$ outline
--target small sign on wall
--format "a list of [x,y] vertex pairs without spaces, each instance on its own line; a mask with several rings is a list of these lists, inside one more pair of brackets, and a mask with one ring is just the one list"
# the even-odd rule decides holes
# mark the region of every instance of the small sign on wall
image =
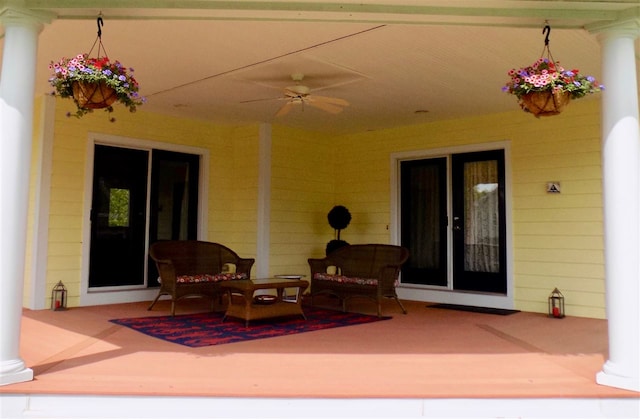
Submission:
[[550,193],[560,193],[560,182],[548,182],[547,185],[547,192]]

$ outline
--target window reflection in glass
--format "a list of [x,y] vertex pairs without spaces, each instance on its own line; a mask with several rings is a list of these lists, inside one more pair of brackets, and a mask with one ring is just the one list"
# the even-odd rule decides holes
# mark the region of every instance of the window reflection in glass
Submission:
[[464,199],[465,225],[464,238],[465,250],[464,267],[466,271],[477,272],[499,272],[499,233],[498,165],[495,160],[464,163],[464,179],[465,195]]
[[130,201],[130,191],[126,189],[111,188],[109,192],[109,212],[108,223],[109,227],[129,227]]

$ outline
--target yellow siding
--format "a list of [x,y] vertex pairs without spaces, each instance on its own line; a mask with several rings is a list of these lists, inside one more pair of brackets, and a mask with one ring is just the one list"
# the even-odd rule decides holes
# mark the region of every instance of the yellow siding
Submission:
[[220,143],[215,151],[211,153],[209,200],[208,240],[222,243],[234,250],[242,257],[255,257],[256,253],[258,182],[258,157],[259,145],[258,126],[242,128],[236,128],[227,132],[225,136],[220,139]]
[[385,133],[378,138],[377,133],[356,135],[352,138],[336,140],[333,146],[336,150],[337,171],[336,194],[336,204],[343,205],[348,208],[352,216],[350,224],[341,233],[341,239],[353,244],[360,243],[389,243],[389,237],[388,226],[389,222],[390,172],[390,154],[394,151],[391,138],[387,138]]
[[[308,273],[307,257],[324,255],[324,248],[334,233],[327,221],[326,215],[334,205],[345,205],[352,213],[352,222],[341,234],[341,238],[351,243],[389,242],[390,202],[390,157],[392,153],[507,141],[511,144],[511,189],[513,256],[516,309],[546,313],[548,295],[555,286],[565,294],[568,315],[604,317],[604,285],[602,198],[600,150],[599,101],[585,99],[571,104],[561,116],[538,119],[517,110],[504,114],[425,124],[337,137],[274,126],[272,130],[270,256],[269,273]],[[86,144],[89,131],[201,147],[210,151],[208,239],[225,243],[245,257],[254,257],[256,253],[259,149],[259,127],[218,127],[206,123],[138,112],[134,115],[118,111],[115,124],[108,122],[107,115],[97,112],[80,120],[63,116],[71,104],[59,100],[54,143],[47,289],[61,278],[69,288],[71,305],[76,304],[79,293],[83,221]],[[545,188],[548,181],[561,181],[562,194],[547,194]]]
[[[341,236],[350,242],[388,242],[389,204],[389,157],[395,152],[433,149],[509,140],[511,147],[513,254],[517,309],[546,313],[548,294],[557,286],[566,297],[566,311],[570,315],[604,318],[604,281],[602,199],[600,147],[599,102],[591,99],[573,103],[561,116],[537,119],[520,111],[483,117],[398,128],[393,130],[356,134],[333,140],[332,145],[341,150],[336,156],[337,166],[336,201],[352,211],[353,221]],[[561,181],[561,194],[547,194],[546,182]]]
[[313,256],[322,256],[327,242],[333,238],[333,232],[325,216],[333,206],[334,175],[334,160],[331,148],[327,146],[325,136],[317,134],[277,127],[272,130],[271,198],[270,251],[270,274],[309,274],[307,259]]
[[[513,139],[513,153],[514,264],[516,284],[516,301],[519,308],[530,311],[546,312],[548,294],[557,286],[565,296],[567,313],[572,315],[604,318],[604,271],[601,166],[599,112],[598,101],[586,100],[573,103],[561,117],[542,121],[548,129],[548,136],[524,132]],[[548,181],[561,181],[561,194],[547,194],[545,188]]]
[[[257,184],[257,129],[237,129],[233,127],[219,127],[207,123],[139,112],[131,114],[116,107],[116,123],[109,122],[107,114],[97,111],[80,119],[66,117],[66,112],[72,110],[73,104],[67,100],[57,100],[51,190],[49,237],[49,249],[46,279],[48,291],[58,280],[63,280],[68,289],[68,302],[70,306],[78,305],[80,293],[83,224],[87,218],[83,214],[85,180],[91,173],[85,173],[88,139],[91,132],[132,138],[193,146],[208,149],[210,154],[209,181],[209,206],[208,239],[221,241],[248,258],[255,255]],[[46,297],[49,305],[50,295]]]

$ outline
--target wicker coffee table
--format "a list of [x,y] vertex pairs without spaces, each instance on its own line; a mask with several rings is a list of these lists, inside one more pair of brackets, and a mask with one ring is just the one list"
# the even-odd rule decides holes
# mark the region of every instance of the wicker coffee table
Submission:
[[[309,281],[298,279],[269,278],[265,279],[234,280],[221,282],[220,287],[227,290],[228,297],[228,306],[223,321],[228,317],[233,317],[245,320],[245,325],[248,326],[251,320],[281,317],[285,316],[300,315],[306,320],[302,307],[302,293],[309,285]],[[284,300],[285,289],[295,288],[297,292],[297,298]],[[276,295],[269,297],[255,295],[256,290],[276,290]]]

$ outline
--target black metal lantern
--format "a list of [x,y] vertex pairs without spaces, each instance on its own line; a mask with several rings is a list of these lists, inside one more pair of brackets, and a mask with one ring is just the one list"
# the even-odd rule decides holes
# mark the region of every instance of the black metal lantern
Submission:
[[51,301],[51,310],[57,311],[66,310],[67,302],[67,290],[61,280],[52,288]]
[[549,317],[557,318],[561,318],[565,317],[564,302],[564,297],[562,293],[556,288],[555,288],[549,296],[548,299],[548,311]]

